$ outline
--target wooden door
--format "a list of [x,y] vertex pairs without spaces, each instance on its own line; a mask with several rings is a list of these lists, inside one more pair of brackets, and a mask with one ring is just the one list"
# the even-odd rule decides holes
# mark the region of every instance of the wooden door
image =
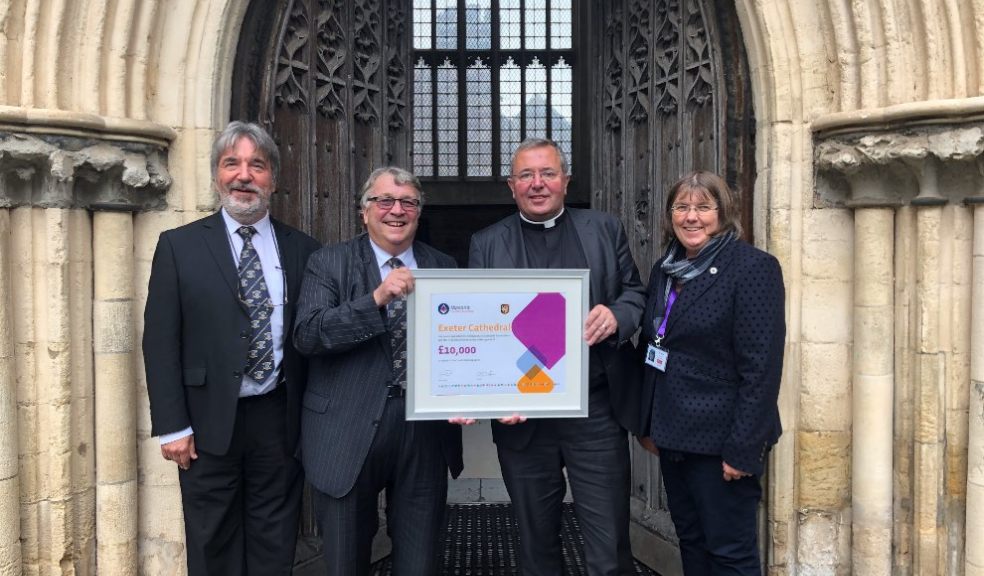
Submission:
[[408,63],[409,38],[407,32],[409,4],[402,0],[253,0],[246,14],[237,51],[233,87],[232,116],[260,122],[276,139],[283,157],[280,179],[270,207],[274,215],[327,243],[349,238],[362,229],[357,203],[361,184],[375,167],[392,164],[409,167],[409,108]]
[[[661,213],[667,189],[684,174],[695,169],[713,170],[724,176],[740,195],[746,238],[750,239],[754,171],[752,102],[744,46],[733,3],[710,0],[625,0],[592,3],[592,61],[589,69],[598,72],[590,79],[595,102],[591,109],[592,206],[619,215],[627,230],[632,252],[646,282],[653,262],[660,257]],[[633,446],[633,520],[654,538],[641,537],[653,546],[635,546],[635,552],[647,562],[646,553],[659,548],[659,539],[675,541],[659,473],[658,459]]]

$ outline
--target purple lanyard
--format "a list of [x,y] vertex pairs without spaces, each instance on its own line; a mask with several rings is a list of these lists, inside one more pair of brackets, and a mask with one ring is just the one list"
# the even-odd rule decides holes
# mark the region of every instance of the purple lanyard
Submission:
[[664,313],[663,319],[657,331],[656,337],[654,340],[657,346],[658,346],[664,337],[669,315],[677,297],[677,292],[671,289],[668,298]]

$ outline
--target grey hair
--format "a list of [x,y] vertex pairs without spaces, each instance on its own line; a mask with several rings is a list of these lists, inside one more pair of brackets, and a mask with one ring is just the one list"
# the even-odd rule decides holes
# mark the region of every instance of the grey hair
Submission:
[[213,182],[217,177],[219,160],[226,151],[234,147],[239,140],[245,137],[252,141],[255,146],[266,158],[270,165],[273,185],[276,185],[279,177],[280,161],[279,149],[274,141],[267,131],[257,124],[238,121],[231,121],[216,138],[213,144],[211,154],[211,167]]
[[424,193],[419,179],[412,173],[402,168],[394,166],[388,166],[375,169],[368,177],[361,189],[359,204],[362,209],[366,208],[368,204],[368,199],[372,193],[376,180],[384,174],[388,174],[392,176],[395,184],[402,186],[411,186],[416,190],[421,207],[424,205]]
[[510,164],[510,172],[514,165],[519,154],[527,150],[544,147],[551,147],[555,149],[560,159],[561,165],[561,173],[567,176],[569,167],[567,156],[561,147],[553,140],[545,138],[527,138],[517,147],[512,156]]

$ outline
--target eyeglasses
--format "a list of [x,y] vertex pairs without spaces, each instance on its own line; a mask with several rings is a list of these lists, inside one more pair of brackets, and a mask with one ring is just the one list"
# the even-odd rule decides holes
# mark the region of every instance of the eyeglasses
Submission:
[[[537,173],[536,171],[530,170],[510,176],[514,179],[525,184],[533,182]],[[540,170],[538,174],[541,180],[545,182],[552,182],[558,179],[562,175],[554,170],[550,169]]]
[[421,202],[419,199],[411,198],[402,198],[398,199],[390,197],[380,197],[379,196],[366,198],[370,202],[375,202],[378,207],[383,210],[388,210],[392,209],[397,201],[398,201],[403,209],[408,212],[414,212],[419,209]]
[[696,210],[698,214],[706,214],[719,208],[717,206],[706,204],[695,205],[685,204],[673,204],[670,209],[672,213],[680,215],[687,214],[692,210]]

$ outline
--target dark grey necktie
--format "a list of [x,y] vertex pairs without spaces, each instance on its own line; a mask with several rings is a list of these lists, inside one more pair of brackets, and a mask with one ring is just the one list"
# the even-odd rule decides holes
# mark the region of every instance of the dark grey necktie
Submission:
[[[391,300],[387,305],[387,314],[389,325],[393,363],[393,370],[394,384],[404,387],[406,386],[407,356],[406,312],[405,299],[398,297]],[[386,262],[394,270],[404,267],[404,263],[398,258],[394,257]]]
[[242,226],[236,231],[244,240],[238,267],[240,298],[248,309],[251,322],[251,340],[245,368],[246,374],[256,381],[262,383],[272,372],[274,363],[273,352],[273,338],[271,328],[271,319],[273,307],[264,277],[261,263],[251,240],[257,229],[251,226]]

